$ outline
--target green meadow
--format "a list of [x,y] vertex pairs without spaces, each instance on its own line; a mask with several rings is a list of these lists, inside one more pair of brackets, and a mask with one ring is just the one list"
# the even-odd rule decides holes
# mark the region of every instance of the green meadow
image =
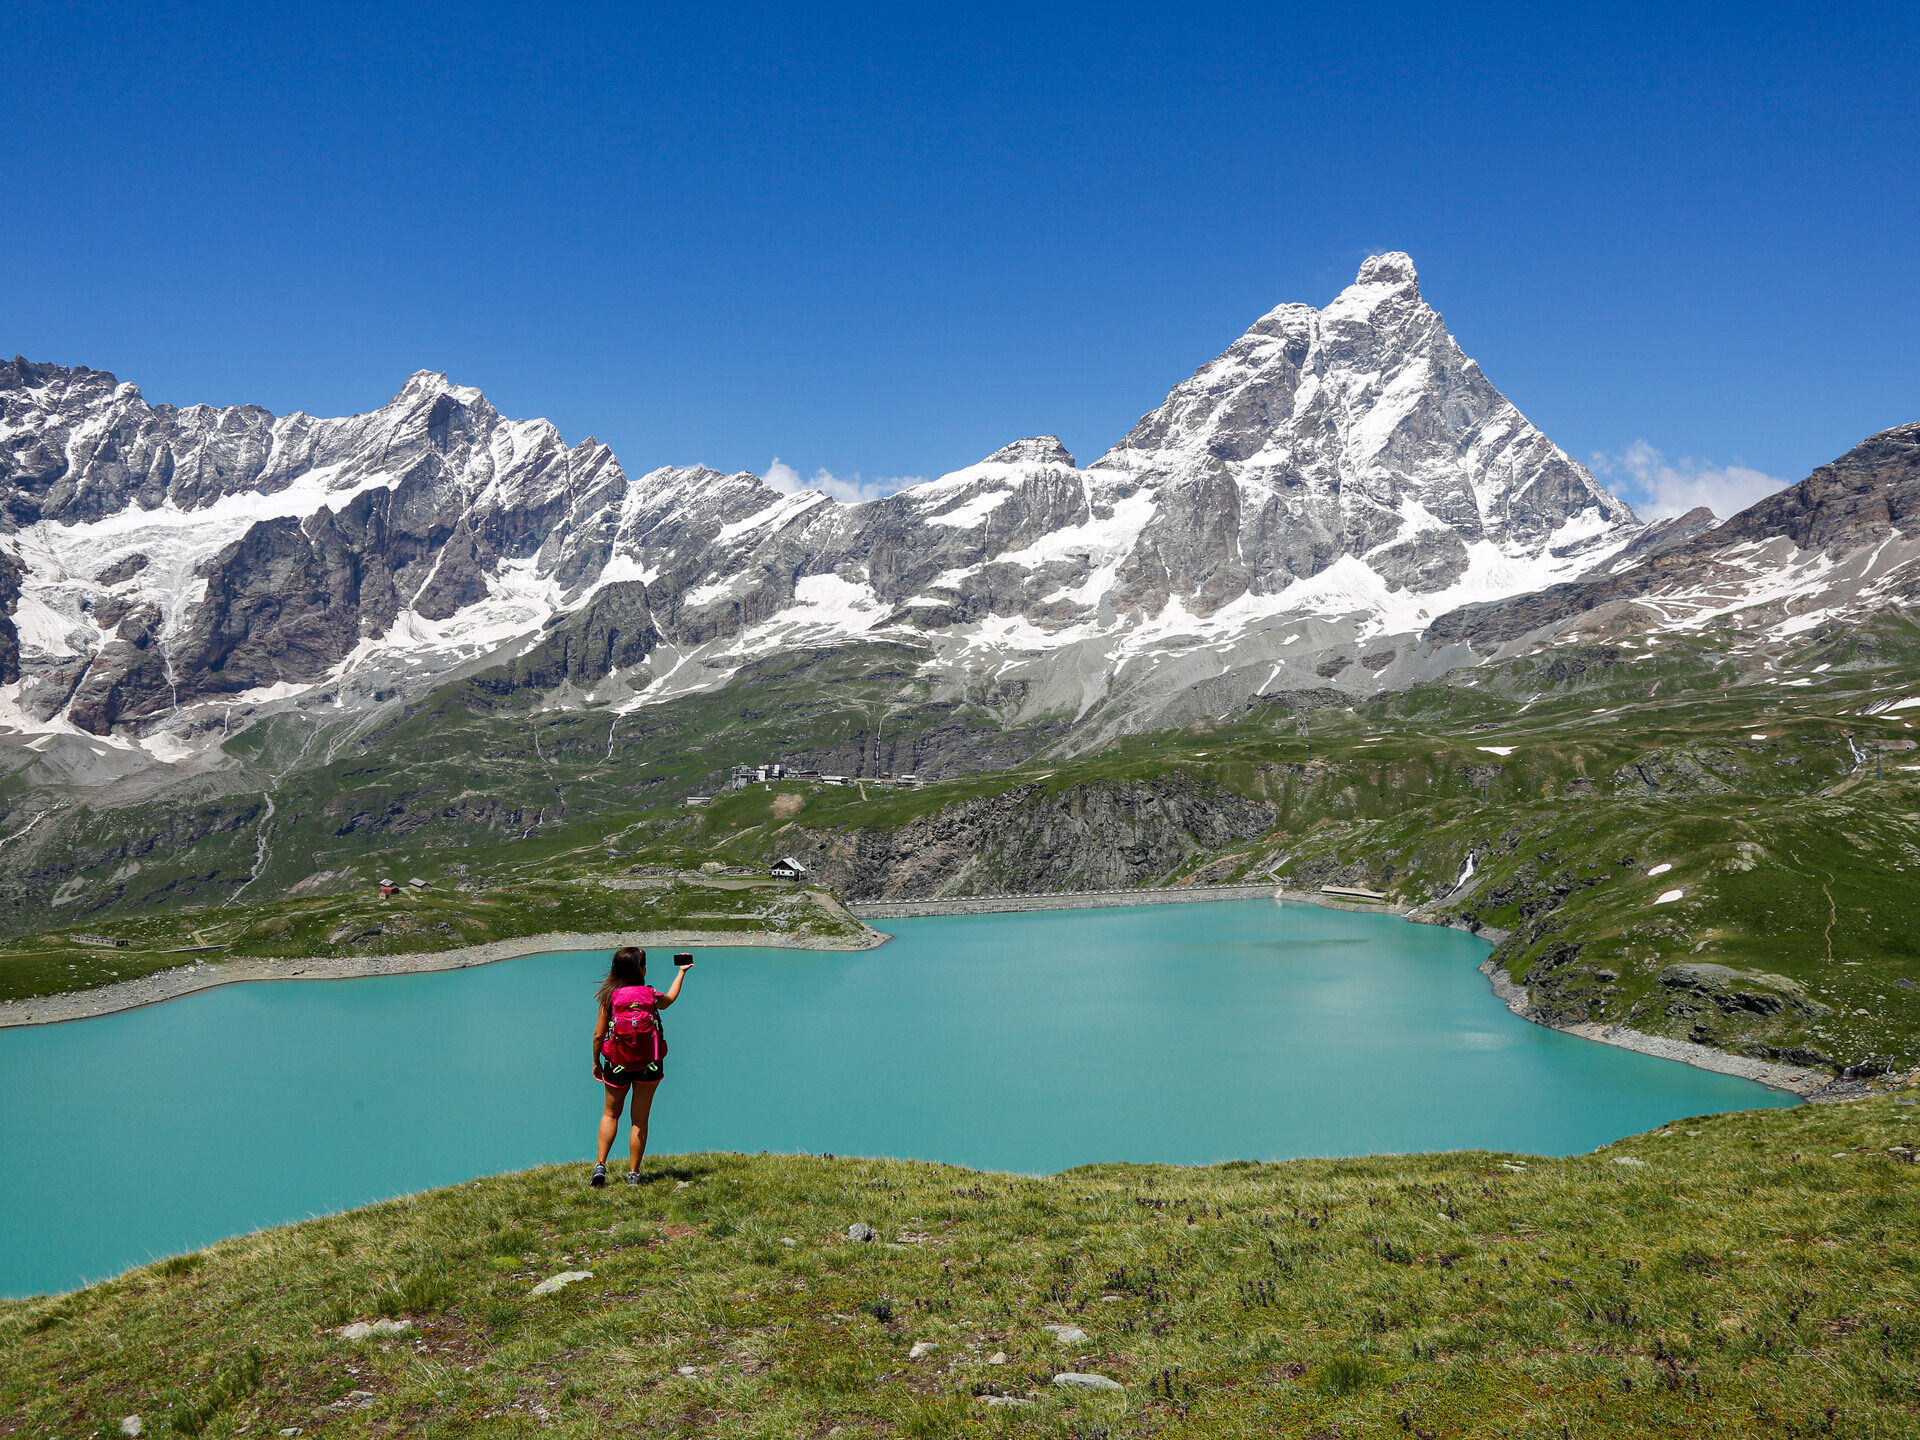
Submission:
[[[644,1186],[589,1190],[580,1164],[500,1176],[220,1243],[64,1296],[0,1303],[0,1434],[114,1437],[134,1414],[148,1435],[936,1437],[1375,1436],[1911,1436],[1920,1426],[1920,1102],[1896,1092],[1853,1103],[1698,1117],[1567,1160],[1475,1153],[1179,1167],[1099,1164],[1040,1179],[886,1160],[702,1154],[650,1158]],[[350,1341],[341,1328],[386,1319],[406,1329]],[[591,1275],[545,1296],[534,1287],[564,1271]],[[1060,1375],[1099,1376],[1113,1388],[1073,1388]]]

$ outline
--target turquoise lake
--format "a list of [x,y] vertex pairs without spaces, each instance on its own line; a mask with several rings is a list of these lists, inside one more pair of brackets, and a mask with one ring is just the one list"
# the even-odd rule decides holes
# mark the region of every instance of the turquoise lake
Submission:
[[[1476,970],[1488,947],[1468,935],[1395,919],[1258,900],[887,922],[895,941],[860,955],[741,948],[704,950],[665,1026],[672,1050],[654,1111],[652,1151],[771,1150],[913,1157],[1040,1174],[1102,1159],[1188,1163],[1478,1147],[1554,1155],[1578,1152],[1685,1115],[1798,1103],[1759,1085],[1565,1036],[1511,1017]],[[351,981],[236,985],[100,1020],[0,1031],[0,1295],[60,1290],[229,1235],[490,1173],[566,1160],[589,1160],[601,1091],[588,1072],[594,993],[606,952],[544,955],[463,971]],[[649,975],[664,986],[672,971],[659,955]]]

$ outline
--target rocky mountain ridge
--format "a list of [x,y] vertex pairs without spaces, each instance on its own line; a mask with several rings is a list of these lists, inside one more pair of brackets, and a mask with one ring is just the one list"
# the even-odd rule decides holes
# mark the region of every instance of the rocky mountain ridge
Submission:
[[179,760],[278,707],[375,707],[461,669],[506,663],[593,606],[601,638],[560,666],[515,671],[559,704],[641,707],[721,684],[756,656],[893,637],[929,647],[928,674],[947,696],[992,689],[1010,720],[1076,724],[1092,737],[1229,710],[1256,694],[1311,685],[1365,695],[1472,661],[1419,643],[1418,632],[1435,614],[1578,575],[1643,534],[1629,510],[1521,416],[1453,342],[1404,255],[1374,256],[1330,306],[1281,305],[1175,391],[1103,457],[1082,469],[1053,436],[1017,440],[976,465],[875,501],[842,506],[817,491],[778,492],[751,474],[665,466],[634,478],[594,439],[569,447],[547,422],[505,420],[478,392],[422,371],[378,412],[331,421],[258,409],[154,406],[108,374],[16,360],[0,367],[0,563],[0,719],[20,729],[90,735]]
[[1534,592],[1467,606],[1437,619],[1426,631],[1430,644],[1466,643],[1486,658],[1516,653],[1520,648],[1583,630],[1647,630],[1681,634],[1735,624],[1751,632],[1745,645],[1766,645],[1902,607],[1920,597],[1920,422],[1894,427],[1870,437],[1799,483],[1769,495],[1717,527],[1684,515],[1652,545],[1629,545],[1610,563],[1579,579]]

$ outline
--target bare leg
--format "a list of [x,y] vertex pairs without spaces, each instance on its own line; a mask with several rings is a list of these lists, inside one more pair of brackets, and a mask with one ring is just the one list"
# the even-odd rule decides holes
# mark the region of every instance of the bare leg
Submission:
[[628,1089],[618,1089],[606,1088],[604,1111],[599,1123],[598,1134],[597,1163],[605,1164],[617,1134],[621,1111],[629,1093]]
[[637,1083],[632,1087],[633,1101],[630,1110],[630,1170],[635,1173],[639,1172],[647,1144],[650,1110],[659,1081]]

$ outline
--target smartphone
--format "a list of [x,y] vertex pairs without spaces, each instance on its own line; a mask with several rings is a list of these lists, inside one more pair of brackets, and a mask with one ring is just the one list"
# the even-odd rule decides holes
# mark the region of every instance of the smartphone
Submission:
[[673,956],[673,963],[678,967],[685,967],[694,964],[694,959],[691,953],[678,953]]

